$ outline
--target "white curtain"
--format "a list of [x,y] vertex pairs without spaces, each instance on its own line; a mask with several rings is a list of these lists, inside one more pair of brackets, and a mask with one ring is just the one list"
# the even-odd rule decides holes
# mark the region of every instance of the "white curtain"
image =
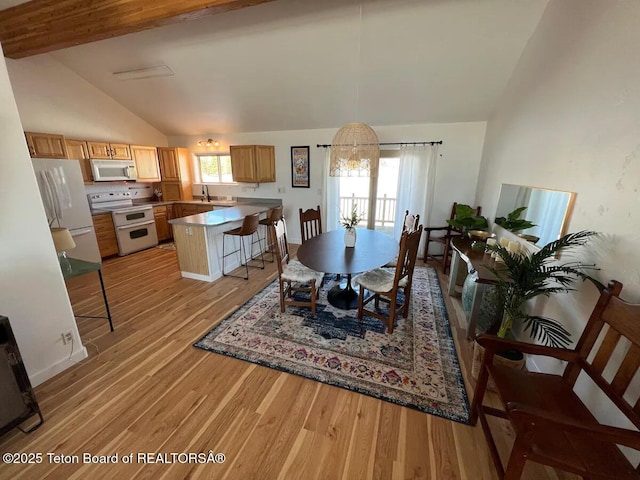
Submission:
[[323,231],[330,231],[340,228],[340,177],[333,177],[328,175],[330,162],[330,147],[325,149],[324,176],[324,182],[325,202],[323,206],[324,217],[323,222]]
[[[420,224],[426,226],[430,225],[435,186],[436,167],[439,145],[405,145],[401,147],[399,179],[396,214],[394,236],[399,239],[402,228],[404,214],[406,210],[413,214],[420,214]],[[423,235],[421,243],[425,242]],[[421,246],[419,252],[423,251]]]

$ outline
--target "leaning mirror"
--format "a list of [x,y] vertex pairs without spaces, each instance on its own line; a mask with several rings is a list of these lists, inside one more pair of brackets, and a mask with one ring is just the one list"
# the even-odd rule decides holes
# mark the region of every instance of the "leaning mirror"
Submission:
[[519,217],[534,224],[537,226],[513,232],[533,242],[539,247],[556,240],[566,233],[568,220],[576,193],[508,184],[502,184],[500,195],[496,212],[496,218],[503,217],[507,218],[510,213],[517,209],[522,207],[526,208]]

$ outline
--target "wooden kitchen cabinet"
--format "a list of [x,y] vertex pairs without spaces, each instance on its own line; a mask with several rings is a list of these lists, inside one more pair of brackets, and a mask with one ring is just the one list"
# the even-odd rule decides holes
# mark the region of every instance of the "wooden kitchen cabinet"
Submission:
[[153,206],[154,218],[156,226],[158,241],[163,241],[168,240],[172,238],[172,232],[170,226],[168,222],[169,218],[169,214],[167,206]]
[[161,180],[158,156],[156,147],[148,146],[131,145],[131,154],[136,166],[137,174],[137,181],[144,182],[156,182]]
[[195,215],[201,212],[198,211],[198,205],[192,204],[177,204],[176,207],[176,214],[177,218]]
[[198,213],[202,213],[210,211],[212,211],[215,209],[213,205],[203,204],[201,205],[197,205],[197,209]]
[[64,135],[29,132],[25,132],[26,139],[30,155],[33,158],[57,158],[66,159],[67,157]]
[[79,160],[80,165],[84,182],[87,183],[92,183],[94,179],[89,158],[88,151],[87,142],[83,140],[65,139],[65,144],[67,152],[67,158],[75,160]]
[[100,253],[102,258],[108,257],[119,253],[115,229],[113,224],[112,215],[108,213],[96,215],[92,217]]
[[161,184],[163,195],[163,200],[168,201],[193,200],[191,167],[192,161],[191,154],[187,148],[167,147],[158,147],[157,149],[160,167],[161,179]]
[[126,144],[87,141],[89,157],[93,159],[131,160],[131,153],[130,146]]
[[274,146],[264,145],[241,145],[239,146],[230,146],[230,153],[233,179],[235,182],[254,183],[276,182],[275,169],[275,150]]

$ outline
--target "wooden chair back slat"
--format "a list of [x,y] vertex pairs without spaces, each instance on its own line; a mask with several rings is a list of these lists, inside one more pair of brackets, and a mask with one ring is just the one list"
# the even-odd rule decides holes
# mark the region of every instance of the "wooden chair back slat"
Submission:
[[400,250],[397,263],[394,281],[394,286],[397,286],[400,279],[406,276],[412,277],[415,265],[420,238],[423,229],[420,226],[419,229],[411,232],[407,231],[402,235],[400,243]]
[[[576,350],[583,360],[588,358],[604,326],[602,318],[602,313],[613,296],[618,296],[622,289],[622,283],[615,281],[611,281],[606,290],[601,294],[591,314],[583,332],[576,346]],[[574,385],[582,368],[581,362],[568,363],[562,377],[569,382],[569,384]]]
[[636,305],[627,303],[618,298],[613,298],[602,316],[603,320],[624,337],[636,344],[640,344],[640,308]]
[[596,355],[591,363],[593,369],[600,374],[604,371],[618,342],[621,337],[619,332],[610,327]]
[[624,395],[636,372],[640,366],[640,348],[636,345],[632,344],[629,349],[625,358],[622,362],[611,384],[612,388],[617,395],[622,396]]
[[[640,321],[640,304],[629,304],[617,296],[621,289],[621,284],[614,282],[608,295],[605,291],[596,307],[578,344],[577,348],[582,358],[574,364],[582,368],[610,399],[636,427],[640,429],[640,407],[638,399],[630,402],[625,399],[625,394],[640,365],[640,329],[638,325]],[[609,326],[592,362],[587,361],[589,354],[605,325]],[[617,363],[617,368],[611,381],[607,380],[603,374],[607,368],[616,368]],[[615,349],[624,339],[629,342],[630,346],[624,354],[621,348]]]
[[299,210],[301,234],[301,242],[303,243],[307,240],[321,234],[322,232],[322,223],[320,206],[318,205],[316,210],[312,209],[308,209],[304,211],[300,208]]

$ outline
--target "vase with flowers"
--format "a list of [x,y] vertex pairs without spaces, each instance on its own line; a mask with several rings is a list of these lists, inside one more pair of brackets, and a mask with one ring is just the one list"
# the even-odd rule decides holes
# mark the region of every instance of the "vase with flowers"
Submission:
[[353,204],[350,215],[342,215],[341,220],[341,225],[345,228],[344,241],[346,247],[351,248],[355,247],[357,237],[356,232],[356,227],[364,217],[364,213],[359,212],[356,204]]

